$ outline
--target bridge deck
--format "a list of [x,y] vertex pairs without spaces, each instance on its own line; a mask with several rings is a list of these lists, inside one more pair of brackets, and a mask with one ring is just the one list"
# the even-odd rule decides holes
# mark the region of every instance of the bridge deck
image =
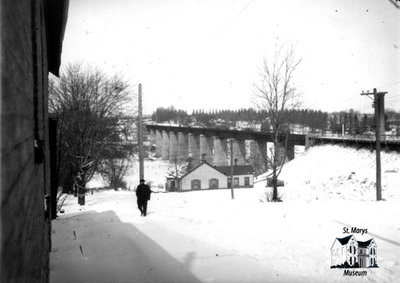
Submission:
[[[171,132],[189,134],[212,136],[217,136],[221,138],[233,138],[241,140],[251,140],[273,142],[273,134],[270,132],[260,132],[248,130],[237,130],[218,128],[208,128],[194,127],[176,126],[153,124],[149,124],[145,126],[149,130],[167,131]],[[350,135],[328,134],[321,135],[319,134],[311,134],[307,135],[303,134],[290,134],[287,141],[292,145],[306,145],[306,139],[318,141],[331,141],[336,143],[340,142],[347,143],[375,143],[375,135]],[[383,144],[396,146],[400,144],[400,137],[393,135],[382,135],[381,141]]]
[[[173,126],[148,124],[146,127],[148,130],[171,131],[178,133],[193,134],[198,135],[202,134],[208,136],[217,136],[221,138],[233,138],[241,140],[251,140],[273,142],[273,134],[270,132],[261,132],[246,130],[237,130],[217,128],[205,128],[195,127]],[[306,135],[300,134],[290,134],[288,138],[288,142],[293,145],[305,145]]]
[[[346,142],[361,143],[375,143],[376,139],[375,135],[345,135],[331,134],[327,134],[325,135],[309,135],[310,140],[311,139],[318,140],[329,140],[338,142],[342,141]],[[400,145],[400,137],[393,135],[382,135],[381,138],[381,142],[387,144]]]

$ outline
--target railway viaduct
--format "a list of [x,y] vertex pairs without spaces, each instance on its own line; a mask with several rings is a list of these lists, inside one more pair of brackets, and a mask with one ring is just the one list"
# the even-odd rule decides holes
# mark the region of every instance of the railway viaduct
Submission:
[[[145,125],[150,135],[150,142],[156,145],[156,155],[165,160],[182,162],[190,156],[194,163],[199,162],[204,159],[211,164],[218,166],[230,165],[229,139],[233,139],[233,155],[238,165],[246,164],[248,160],[259,160],[259,164],[266,164],[265,159],[267,155],[267,142],[273,142],[273,133],[263,132],[235,130],[215,128],[204,128],[151,124]],[[291,134],[288,136],[287,157],[288,161],[294,159],[294,146],[299,145],[308,147],[313,145],[322,144],[340,144],[357,148],[364,147],[373,149],[375,146],[375,135],[347,136],[329,134],[325,135],[313,135]],[[381,141],[384,150],[394,150],[400,152],[400,138],[396,136],[382,136]],[[281,156],[285,154],[284,149],[284,144],[278,147]],[[246,142],[250,144],[246,150]]]
[[[329,134],[319,135],[309,134],[307,138],[309,146],[324,144],[339,144],[344,146],[348,146],[358,148],[366,148],[374,150],[376,145],[376,140],[375,135],[349,135]],[[400,152],[400,136],[394,135],[382,135],[380,136],[382,150],[389,151],[395,151]]]
[[[150,135],[150,143],[156,145],[156,155],[165,160],[182,162],[190,156],[195,163],[204,159],[211,164],[218,166],[229,165],[230,159],[229,140],[232,139],[233,143],[233,158],[239,166],[246,164],[247,158],[252,159],[264,159],[262,163],[266,164],[265,159],[267,155],[267,143],[273,141],[272,133],[268,133],[251,131],[244,131],[214,128],[202,128],[175,126],[171,126],[148,124],[146,127]],[[290,134],[288,138],[287,157],[290,160],[294,158],[294,146],[299,145],[306,146],[306,135]],[[285,147],[283,142],[278,148],[281,156],[285,154]],[[246,151],[246,142],[250,144]]]

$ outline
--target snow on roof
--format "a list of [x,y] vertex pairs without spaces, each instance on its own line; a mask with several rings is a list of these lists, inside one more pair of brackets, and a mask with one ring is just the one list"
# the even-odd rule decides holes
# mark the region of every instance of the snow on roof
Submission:
[[192,169],[187,172],[187,173],[181,176],[180,177],[181,180],[183,178],[192,172],[196,170],[200,167],[204,165],[205,164],[209,166],[217,171],[221,173],[222,172],[218,170],[214,167],[216,166],[213,166],[206,161],[204,161]]

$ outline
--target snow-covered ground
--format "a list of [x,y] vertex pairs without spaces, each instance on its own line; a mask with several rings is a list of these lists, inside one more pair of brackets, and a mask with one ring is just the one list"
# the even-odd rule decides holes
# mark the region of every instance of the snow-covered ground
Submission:
[[[375,163],[376,159],[374,151],[369,151],[365,149],[357,150],[350,148],[338,146],[319,146],[314,147],[310,150],[296,155],[296,159],[285,165],[280,178],[286,181],[287,185],[282,191],[284,199],[289,200],[296,200],[301,199],[306,201],[322,199],[339,199],[350,200],[373,201],[376,199],[375,181],[376,177]],[[400,154],[392,152],[381,152],[382,182],[382,195],[383,199],[395,201],[400,201]]]
[[[97,192],[86,197],[86,206],[80,207],[72,196],[66,202],[64,215],[53,222],[53,243],[51,257],[51,282],[348,282],[400,282],[400,153],[382,153],[383,197],[385,201],[375,202],[375,183],[374,152],[331,146],[320,146],[298,155],[285,166],[280,177],[285,181],[285,187],[279,189],[283,202],[276,203],[266,202],[266,193],[270,191],[263,182],[258,182],[254,189],[236,189],[234,201],[229,190],[201,191],[178,193],[153,193],[149,206],[149,215],[145,218],[139,216],[134,191],[117,191]],[[330,249],[336,237],[344,237],[344,227],[367,229],[367,234],[354,234],[357,240],[367,240],[372,237],[376,240],[379,269],[356,269],[368,271],[366,276],[343,276],[343,269],[330,269],[331,263]],[[146,179],[154,180],[155,185],[163,181],[162,176],[169,166],[162,161],[150,162],[145,163]],[[133,186],[138,178],[134,168],[130,177]]]

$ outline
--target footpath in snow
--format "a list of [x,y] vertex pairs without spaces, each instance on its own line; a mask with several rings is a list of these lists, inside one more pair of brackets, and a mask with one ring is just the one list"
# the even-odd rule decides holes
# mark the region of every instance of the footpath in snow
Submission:
[[[284,201],[279,203],[265,202],[265,188],[262,182],[256,184],[255,189],[235,189],[235,200],[230,200],[230,190],[202,191],[182,193],[153,193],[149,206],[149,215],[145,218],[139,216],[134,191],[104,191],[88,195],[85,207],[78,206],[76,199],[70,196],[65,205],[65,213],[53,223],[53,240],[50,276],[51,282],[348,282],[397,282],[400,277],[400,242],[399,179],[400,159],[399,154],[383,154],[384,197],[386,201],[376,202],[374,192],[373,153],[330,146],[313,148],[285,166],[282,177],[286,184],[280,191]],[[345,276],[342,269],[331,269],[331,258],[330,249],[336,237],[344,237],[344,227],[368,229],[366,234],[354,233],[357,240],[365,241],[373,237],[377,244],[378,268],[356,270],[368,272],[360,276]],[[146,163],[145,168],[165,168],[165,164]],[[147,173],[151,179],[151,169]],[[327,156],[331,161],[324,161]]]

